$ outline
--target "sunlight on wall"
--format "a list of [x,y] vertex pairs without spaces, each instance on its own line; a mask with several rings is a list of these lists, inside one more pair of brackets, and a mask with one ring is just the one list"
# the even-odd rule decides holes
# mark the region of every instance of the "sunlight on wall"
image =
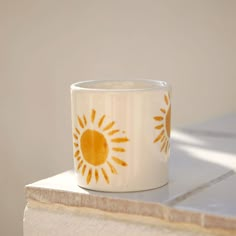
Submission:
[[204,145],[204,142],[198,138],[195,137],[189,134],[187,134],[178,130],[172,130],[171,133],[171,139],[178,142],[182,142],[187,144],[198,145]]
[[177,145],[177,146],[179,149],[184,151],[191,155],[192,157],[212,163],[217,164],[230,169],[236,170],[236,155],[227,153],[225,152],[218,151],[207,149],[200,147],[196,147],[185,145]]

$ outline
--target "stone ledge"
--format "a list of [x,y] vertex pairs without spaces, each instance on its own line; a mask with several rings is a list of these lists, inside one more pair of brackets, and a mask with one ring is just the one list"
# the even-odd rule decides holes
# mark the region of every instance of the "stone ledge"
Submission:
[[27,202],[32,200],[40,203],[53,204],[58,204],[69,207],[87,208],[101,210],[106,212],[127,214],[134,215],[153,217],[173,223],[186,223],[196,225],[205,228],[229,230],[236,234],[236,218],[225,217],[221,216],[205,214],[199,212],[191,211],[181,210],[174,208],[169,207],[163,204],[121,199],[112,198],[92,195],[80,193],[50,189],[28,185],[25,189]]

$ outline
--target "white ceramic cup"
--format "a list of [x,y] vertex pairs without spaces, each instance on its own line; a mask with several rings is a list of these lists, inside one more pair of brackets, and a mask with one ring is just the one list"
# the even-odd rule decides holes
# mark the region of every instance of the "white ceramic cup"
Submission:
[[171,115],[170,86],[164,81],[146,80],[112,81],[85,81],[76,83],[71,85],[72,125],[74,165],[77,177],[77,181],[78,185],[87,189],[114,192],[137,191],[156,188],[165,185],[168,181],[168,161],[170,150],[170,125]]

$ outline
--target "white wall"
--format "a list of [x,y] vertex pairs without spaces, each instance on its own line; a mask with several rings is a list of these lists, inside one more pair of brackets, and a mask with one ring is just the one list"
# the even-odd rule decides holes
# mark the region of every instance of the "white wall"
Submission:
[[1,162],[0,181],[1,190],[0,205],[0,235],[21,235],[24,195],[23,186],[28,183],[57,173],[72,167],[72,154],[70,114],[70,98],[69,85],[77,80],[119,78],[145,78],[166,80],[173,85],[173,126],[189,124],[201,121],[236,110],[235,100],[236,76],[236,0],[200,0],[196,1],[182,0],[177,1],[129,0],[86,1],[78,0],[71,1],[45,0],[0,0],[0,91],[1,97],[0,136],[1,140],[0,153]]

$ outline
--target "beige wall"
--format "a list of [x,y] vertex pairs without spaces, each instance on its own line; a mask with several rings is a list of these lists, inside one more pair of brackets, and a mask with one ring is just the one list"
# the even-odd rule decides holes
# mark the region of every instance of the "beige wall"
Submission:
[[236,0],[200,0],[158,1],[149,0],[97,1],[21,0],[0,0],[0,74],[1,84],[0,88],[1,98],[0,134],[1,141],[0,152],[1,162],[0,181],[1,187],[0,210],[0,235],[21,235],[22,218],[24,203],[23,186],[38,179],[55,174],[72,167],[72,158],[69,85],[79,80],[111,78],[145,78],[166,80],[173,85],[173,125],[177,126],[201,121],[236,110],[235,100],[236,72]]

